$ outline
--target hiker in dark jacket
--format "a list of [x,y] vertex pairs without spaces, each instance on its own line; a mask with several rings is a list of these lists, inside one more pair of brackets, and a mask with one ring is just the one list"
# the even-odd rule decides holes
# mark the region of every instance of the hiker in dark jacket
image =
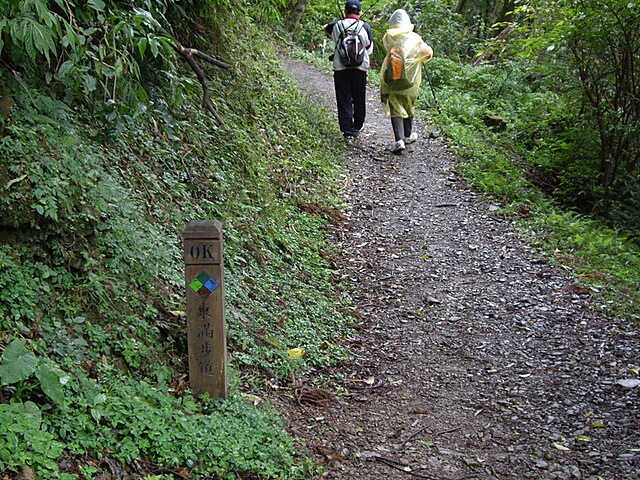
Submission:
[[[366,113],[366,95],[367,73],[369,66],[369,57],[373,50],[373,39],[370,25],[359,18],[361,10],[361,3],[357,0],[347,0],[345,7],[345,18],[328,24],[324,26],[325,32],[333,41],[336,46],[332,57],[334,74],[334,82],[337,106],[339,126],[345,141],[351,143],[356,135],[363,129]],[[362,61],[358,66],[347,66],[339,53],[338,45],[344,33],[350,30],[356,33],[363,50]]]

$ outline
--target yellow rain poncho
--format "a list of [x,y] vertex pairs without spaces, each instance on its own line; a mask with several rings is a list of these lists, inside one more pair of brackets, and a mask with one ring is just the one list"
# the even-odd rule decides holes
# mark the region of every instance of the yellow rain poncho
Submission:
[[421,65],[429,61],[433,55],[433,49],[425,43],[419,35],[413,31],[414,27],[407,13],[402,9],[398,9],[391,16],[389,20],[389,28],[383,37],[383,45],[388,52],[401,52],[404,62],[404,70],[403,75],[406,79],[406,84],[399,89],[386,80],[388,70],[393,68],[390,54],[387,55],[382,65],[380,75],[381,81],[380,92],[384,110],[387,117],[400,117],[405,118],[414,116],[414,105],[418,95],[422,77]]

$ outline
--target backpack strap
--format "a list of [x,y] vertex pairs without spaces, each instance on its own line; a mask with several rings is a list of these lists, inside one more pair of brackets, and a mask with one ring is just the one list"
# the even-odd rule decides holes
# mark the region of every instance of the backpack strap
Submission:
[[[347,32],[346,31],[350,29],[355,25],[357,25],[360,20],[358,19],[352,19],[355,21],[348,26],[349,27],[344,27],[343,20],[336,22],[336,26],[337,25],[341,35],[342,35]],[[361,30],[364,26],[364,22],[362,22],[356,31],[356,34],[359,34]]]

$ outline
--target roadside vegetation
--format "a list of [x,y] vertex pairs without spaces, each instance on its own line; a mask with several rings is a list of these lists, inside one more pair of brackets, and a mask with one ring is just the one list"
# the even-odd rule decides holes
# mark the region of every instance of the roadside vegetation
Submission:
[[[334,121],[300,94],[282,71],[271,34],[293,10],[293,2],[214,0],[120,2],[89,1],[0,0],[0,353],[0,476],[33,475],[37,478],[87,478],[123,470],[146,478],[308,479],[315,470],[261,397],[266,389],[287,389],[292,376],[346,360],[348,353],[341,345],[351,322],[348,292],[337,290],[326,226],[339,220],[343,149]],[[639,68],[632,58],[605,55],[608,50],[583,47],[615,38],[617,51],[637,52],[636,32],[622,27],[638,19],[637,5],[614,1],[616,19],[601,25],[558,2],[521,2],[511,18],[482,2],[442,2],[428,1],[403,2],[436,52],[421,96],[424,110],[462,160],[459,172],[503,205],[505,213],[522,219],[522,228],[562,263],[575,269],[611,311],[637,320],[640,277],[637,94],[614,84],[616,73]],[[230,400],[193,399],[186,382],[186,330],[181,233],[190,220],[217,219],[223,223],[230,374]],[[337,16],[336,1],[309,1],[293,36],[300,52],[327,67],[320,26]],[[379,2],[367,13],[379,40],[396,2]],[[519,26],[503,44],[492,40],[501,31],[514,19]],[[592,84],[611,97],[588,96]],[[593,13],[609,20],[607,9]],[[303,357],[289,354],[294,348],[304,351]]]
[[[122,2],[3,2],[0,86],[3,109],[0,148],[0,478],[93,478],[101,473],[153,478],[310,478],[312,468],[261,396],[265,389],[286,388],[301,367],[316,368],[340,361],[346,355],[339,342],[349,322],[348,301],[335,290],[331,246],[325,241],[327,223],[337,219],[343,147],[325,140],[337,137],[334,124],[320,108],[309,105],[286,76],[272,47],[239,2],[148,2],[133,10]],[[181,235],[189,220],[216,219],[223,223],[231,398],[226,401],[194,397],[188,391],[186,327]],[[203,108],[203,85],[174,47],[181,45],[172,34],[179,34],[183,43],[231,67],[199,62],[206,75],[212,109]],[[290,358],[289,349],[304,349],[303,358]]]

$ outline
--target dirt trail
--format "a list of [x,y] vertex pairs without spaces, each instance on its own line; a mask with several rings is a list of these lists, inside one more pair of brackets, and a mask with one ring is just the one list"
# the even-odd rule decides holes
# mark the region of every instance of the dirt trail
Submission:
[[[429,140],[429,126],[419,119],[415,123],[421,138],[400,156],[384,150],[392,141],[390,121],[383,116],[375,88],[370,86],[366,129],[348,153],[350,177],[348,220],[333,233],[344,254],[339,261],[343,274],[358,287],[353,296],[363,320],[361,332],[348,341],[355,360],[322,375],[334,374],[336,398],[328,408],[300,407],[292,396],[274,396],[272,403],[283,415],[292,434],[303,440],[325,470],[322,478],[348,480],[422,478],[443,480],[480,479],[594,479],[619,480],[640,478],[640,387],[633,387],[640,364],[640,338],[637,326],[603,316],[589,292],[577,285],[567,269],[549,266],[540,253],[521,240],[507,219],[496,215],[497,206],[482,199],[454,174],[454,160],[442,140]],[[335,115],[332,78],[299,61],[285,60],[286,68],[311,97],[326,103],[329,113]]]

